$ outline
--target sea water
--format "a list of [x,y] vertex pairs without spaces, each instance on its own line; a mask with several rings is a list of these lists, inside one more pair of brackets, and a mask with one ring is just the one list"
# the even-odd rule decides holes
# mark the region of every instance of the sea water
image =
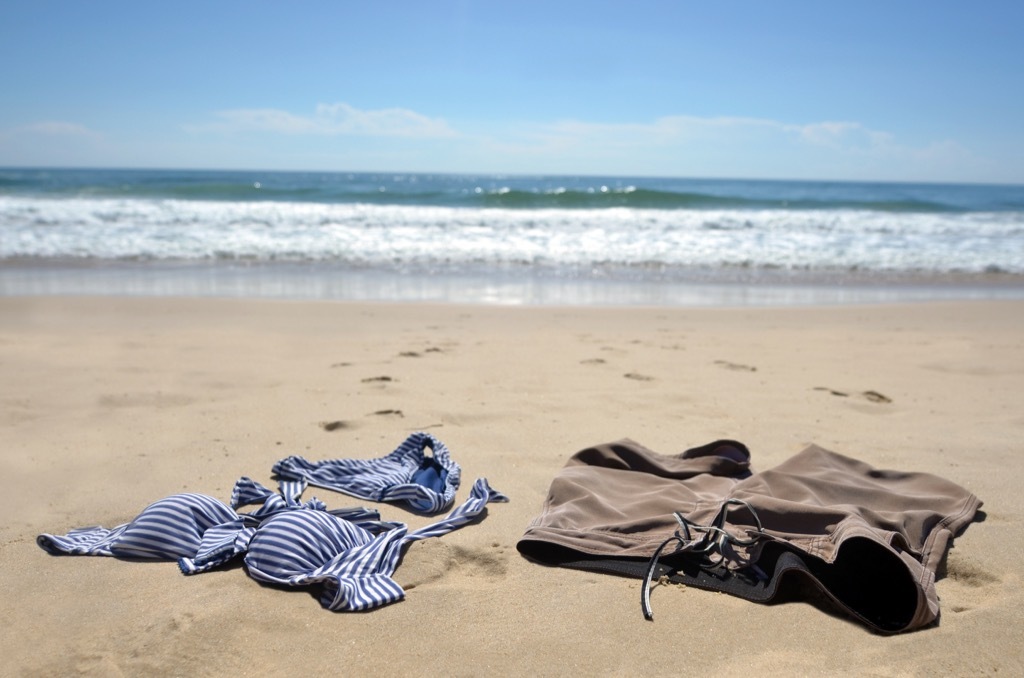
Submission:
[[982,297],[1024,296],[1024,186],[676,179],[669,178],[132,170],[0,169],[0,294],[65,293],[194,294],[535,303],[770,303],[783,290],[788,302],[952,296]]

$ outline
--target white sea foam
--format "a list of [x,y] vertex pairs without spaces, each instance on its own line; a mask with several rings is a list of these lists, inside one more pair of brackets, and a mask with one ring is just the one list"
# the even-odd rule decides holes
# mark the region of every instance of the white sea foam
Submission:
[[331,261],[383,268],[524,265],[557,269],[561,267],[620,266],[641,268],[734,266],[879,271],[967,272],[1002,271],[1024,274],[1024,212],[943,212],[909,213],[846,209],[648,209],[631,207],[592,209],[524,209],[278,202],[234,202],[139,199],[54,199],[7,195],[0,198],[0,259],[44,258]]

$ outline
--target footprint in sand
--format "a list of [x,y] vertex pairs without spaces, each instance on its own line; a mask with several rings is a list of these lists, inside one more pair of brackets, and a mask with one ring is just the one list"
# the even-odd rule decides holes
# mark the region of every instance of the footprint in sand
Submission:
[[[408,351],[404,351],[399,353],[399,357],[408,357],[415,358],[422,357],[422,354],[419,352],[410,350]],[[436,347],[428,347],[422,353],[440,353],[444,351],[440,348]]]
[[331,421],[327,421],[319,422],[319,426],[325,431],[330,432],[343,429],[350,428],[351,424],[342,420],[335,420]]
[[423,585],[438,581],[453,576],[477,578],[482,577],[493,581],[506,575],[510,549],[496,542],[484,547],[471,548],[453,545],[437,540],[426,540],[413,546],[406,555],[394,578],[407,591]]
[[384,409],[382,410],[378,410],[373,413],[374,416],[390,416],[400,418],[404,418],[404,413],[399,409]]
[[599,358],[594,358],[590,359],[585,359],[580,361],[580,364],[586,364],[591,365],[604,364],[607,362],[603,359]]
[[[855,394],[871,402],[883,404],[891,403],[892,399],[879,392],[872,390],[868,390]],[[849,397],[850,393],[826,387],[814,387],[814,390],[824,391],[834,396],[841,397]]]
[[733,362],[724,360],[717,360],[713,363],[727,369],[737,371],[756,372],[757,368],[753,366]]
[[957,613],[967,612],[979,607],[985,607],[1000,595],[999,589],[1002,579],[997,575],[981,566],[976,560],[968,556],[958,556],[954,550],[948,554],[945,572],[940,572],[940,586],[943,590],[943,601],[950,612]]
[[631,372],[624,375],[625,378],[640,381],[653,381],[654,377],[638,373]]
[[362,383],[383,383],[395,381],[392,377],[384,375],[384,376],[369,377],[361,380]]
[[826,387],[822,387],[814,387],[814,390],[824,391],[829,393],[831,395],[839,397],[848,397],[848,393],[836,390]]

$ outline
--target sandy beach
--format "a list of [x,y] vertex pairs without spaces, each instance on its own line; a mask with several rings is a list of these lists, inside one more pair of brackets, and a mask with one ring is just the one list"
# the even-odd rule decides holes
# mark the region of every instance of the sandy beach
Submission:
[[[0,297],[0,431],[5,508],[0,553],[2,675],[668,675],[1023,675],[1021,561],[1024,416],[1024,301],[983,301],[789,308],[579,308],[112,297]],[[764,606],[706,591],[660,586],[655,592],[656,620],[642,619],[637,580],[541,566],[520,557],[515,544],[540,508],[555,473],[580,448],[626,437],[668,455],[724,437],[749,445],[755,471],[768,469],[813,443],[881,468],[934,473],[960,484],[984,500],[983,516],[957,537],[937,584],[942,613],[938,625],[887,638],[806,601]],[[50,556],[36,545],[36,535],[126,522],[154,500],[185,490],[228,500],[235,480],[247,475],[271,487],[273,462],[294,453],[313,459],[382,457],[414,431],[427,431],[444,441],[464,471],[459,503],[475,478],[484,477],[512,501],[489,506],[486,518],[455,533],[411,545],[394,577],[407,591],[404,601],[365,613],[333,613],[322,609],[313,591],[261,587],[239,565],[187,578],[170,562],[142,563],[103,558]],[[366,505],[415,528],[432,522],[393,505],[373,505],[325,489],[308,489],[331,507]]]

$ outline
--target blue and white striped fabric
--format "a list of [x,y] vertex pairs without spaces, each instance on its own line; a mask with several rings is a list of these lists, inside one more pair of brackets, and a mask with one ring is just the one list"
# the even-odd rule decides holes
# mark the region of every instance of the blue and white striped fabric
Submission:
[[300,504],[301,493],[308,487],[305,481],[281,481],[279,493],[275,493],[250,478],[242,477],[234,486],[231,499],[231,508],[253,504],[261,504],[260,508],[250,513],[238,515],[238,519],[209,528],[204,534],[194,557],[180,557],[177,562],[183,574],[190,575],[205,571],[227,562],[246,551],[249,543],[256,531],[256,527],[277,514],[299,510],[327,512],[336,517],[369,527],[378,524],[380,516],[377,511],[360,507],[344,508],[327,511],[325,504],[316,498]]
[[[192,574],[210,569],[227,562],[244,551],[249,537],[263,521],[279,513],[297,510],[324,510],[324,504],[315,499],[301,505],[297,500],[306,484],[282,484],[282,494],[276,494],[251,479],[243,478],[237,482],[233,492],[231,508],[213,497],[191,493],[178,494],[160,500],[147,507],[132,521],[114,528],[92,527],[76,529],[64,536],[43,534],[36,538],[40,547],[53,554],[107,556],[178,561],[183,573]],[[358,507],[339,509],[330,512],[338,517],[371,525],[380,518],[378,511]],[[251,513],[238,513],[233,509],[242,504],[262,503],[260,509]]]
[[367,610],[401,600],[405,593],[391,577],[397,567],[403,546],[414,541],[444,535],[469,523],[483,512],[488,502],[509,500],[506,496],[492,489],[482,477],[474,484],[469,499],[440,521],[410,533],[403,523],[390,523],[391,529],[375,535],[359,526],[321,511],[297,511],[281,513],[268,520],[252,535],[245,558],[248,574],[259,581],[288,586],[322,585],[321,605],[333,611],[354,611]]
[[[370,460],[354,459],[337,459],[312,462],[297,456],[291,456],[276,463],[272,471],[280,480],[305,480],[310,484],[371,501],[404,503],[414,511],[426,514],[440,513],[452,504],[461,480],[461,469],[442,442],[430,434],[419,432],[413,434],[396,449],[384,457]],[[426,453],[427,447],[433,452],[429,457]]]
[[[403,599],[405,593],[391,578],[400,560],[403,546],[415,541],[440,536],[466,525],[484,513],[487,502],[508,502],[508,497],[490,487],[483,477],[475,482],[468,499],[440,521],[411,532],[403,523],[381,521],[377,511],[359,507],[328,510],[320,500],[299,501],[307,484],[304,478],[282,478],[278,494],[249,478],[241,478],[233,489],[230,507],[209,496],[189,493],[177,494],[151,504],[131,522],[111,529],[96,527],[77,529],[62,537],[43,533],[36,539],[40,547],[53,554],[116,556],[126,558],[175,559],[184,574],[198,574],[243,555],[248,574],[259,581],[290,586],[322,585],[322,606],[335,611],[367,610]],[[459,470],[438,440],[428,436],[436,456],[441,449],[444,461],[438,460],[438,469],[453,464],[456,488]],[[261,506],[251,513],[238,513],[235,508],[255,503]],[[453,477],[450,470],[442,481]],[[421,443],[414,441],[409,450]]]
[[231,500],[231,508],[254,504],[261,504],[260,508],[248,514],[239,514],[245,517],[262,521],[279,512],[297,509],[305,509],[325,511],[337,517],[359,524],[373,525],[380,521],[379,511],[362,507],[348,507],[328,510],[323,502],[315,497],[304,503],[300,502],[302,492],[307,488],[306,481],[280,481],[280,493],[276,493],[246,476],[237,481],[233,489]]
[[217,499],[205,495],[186,493],[164,498],[150,505],[136,518],[129,523],[110,529],[95,527],[76,529],[64,536],[44,534],[37,538],[38,545],[52,554],[94,555],[150,559],[172,559],[195,556],[206,532],[212,527],[240,520],[239,515]]

